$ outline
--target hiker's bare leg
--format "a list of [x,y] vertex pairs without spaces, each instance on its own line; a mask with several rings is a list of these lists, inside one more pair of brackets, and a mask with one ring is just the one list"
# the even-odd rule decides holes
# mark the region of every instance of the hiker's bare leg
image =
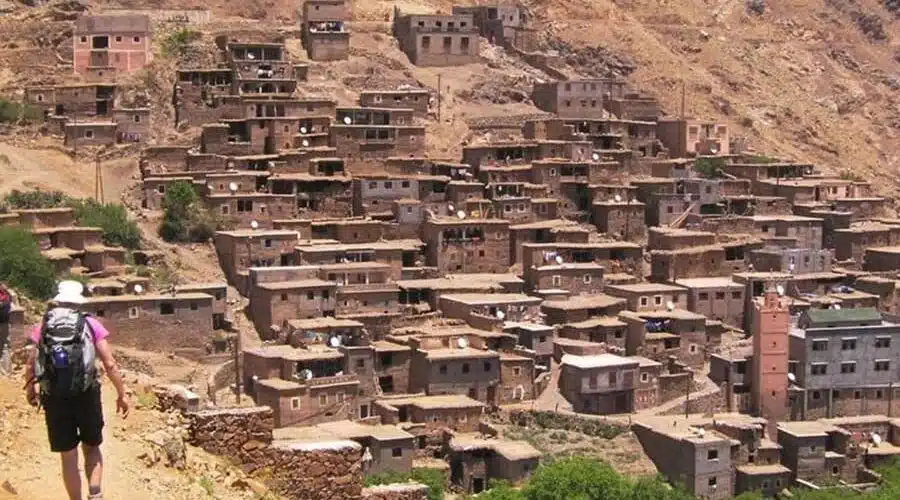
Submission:
[[84,454],[85,464],[85,474],[88,480],[89,486],[89,494],[95,494],[101,492],[101,487],[103,459],[101,450],[99,446],[93,446],[82,444],[82,449]]
[[71,450],[61,453],[62,472],[65,488],[68,494],[70,500],[81,500],[81,478],[79,468],[79,459],[77,447]]

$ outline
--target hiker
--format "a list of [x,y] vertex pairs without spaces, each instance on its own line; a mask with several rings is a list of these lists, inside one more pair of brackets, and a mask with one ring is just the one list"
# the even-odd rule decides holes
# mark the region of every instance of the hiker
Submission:
[[76,309],[85,302],[83,286],[75,281],[63,281],[58,284],[58,293],[53,299],[41,323],[33,328],[29,339],[36,347],[31,350],[26,372],[26,396],[30,405],[43,407],[51,451],[61,454],[63,480],[70,500],[81,500],[82,481],[79,472],[78,444],[81,443],[85,464],[85,475],[88,481],[88,500],[102,500],[101,484],[103,459],[100,448],[104,424],[99,377],[95,362],[99,358],[117,392],[116,410],[125,418],[129,411],[124,384],[107,339],[109,332],[98,320]]

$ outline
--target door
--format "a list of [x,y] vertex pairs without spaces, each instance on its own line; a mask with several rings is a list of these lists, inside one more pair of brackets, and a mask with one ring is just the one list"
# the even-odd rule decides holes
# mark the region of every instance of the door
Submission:
[[487,388],[487,402],[490,404],[497,404],[496,397],[496,386],[492,386]]

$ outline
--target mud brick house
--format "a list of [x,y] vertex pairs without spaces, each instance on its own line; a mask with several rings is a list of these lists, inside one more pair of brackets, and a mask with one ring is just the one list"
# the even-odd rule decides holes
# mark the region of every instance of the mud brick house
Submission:
[[612,296],[626,299],[627,309],[638,312],[669,309],[670,304],[675,307],[683,307],[687,305],[687,290],[681,287],[660,283],[639,283],[635,284],[619,284],[606,286],[604,292]]
[[[415,436],[396,425],[368,425],[347,420],[323,423],[304,431],[320,441],[323,437],[339,440],[346,439],[355,441],[368,450],[371,455],[371,460],[362,464],[364,474],[371,475],[389,472],[406,473],[412,469],[415,452]],[[293,436],[294,428],[278,433]]]
[[614,97],[604,100],[605,109],[618,118],[624,120],[636,120],[650,122],[656,122],[662,114],[661,108],[658,101],[655,97],[645,96],[635,93],[626,92],[622,97]]
[[410,368],[410,392],[423,392],[429,395],[453,394],[466,395],[470,398],[490,404],[497,404],[500,381],[500,353],[467,347],[454,346],[446,348],[417,348],[413,353]]
[[487,39],[490,43],[508,48],[512,47],[525,52],[533,52],[538,50],[536,31],[528,26],[529,22],[527,13],[519,5],[498,5],[464,6],[454,6],[451,12],[455,15],[472,15],[475,24],[479,29],[481,37]]
[[633,412],[656,405],[660,399],[658,378],[662,367],[660,363],[642,357],[623,357],[612,354],[604,354],[584,356],[566,354],[562,356],[559,383],[560,392],[572,405],[576,411],[601,415]]
[[412,109],[417,116],[424,116],[428,114],[430,106],[429,105],[431,97],[429,89],[397,89],[395,90],[365,90],[359,93],[359,103],[362,107]]
[[170,295],[149,294],[143,295],[129,295],[90,297],[83,306],[83,310],[98,318],[107,328],[116,333],[118,344],[139,349],[171,352],[180,349],[203,349],[212,341],[214,322],[214,297],[205,293],[177,293]]
[[874,247],[888,247],[900,245],[900,225],[890,225],[877,222],[867,222],[863,223],[857,223],[846,229],[836,229],[833,234],[835,255],[836,260],[852,260],[861,264],[867,248]]
[[651,263],[651,280],[656,281],[665,281],[674,282],[681,279],[715,276],[726,276],[736,272],[743,272],[746,268],[746,262],[743,256],[743,252],[729,252],[723,245],[709,245],[683,248],[676,250],[654,250],[650,251]]
[[67,122],[64,127],[64,145],[69,147],[84,146],[94,146],[111,145],[116,143],[117,135],[117,124],[114,122],[97,122],[89,121],[87,122]]
[[41,110],[46,118],[72,118],[89,120],[101,117],[111,117],[115,105],[117,93],[117,86],[113,84],[97,83],[93,84],[84,84],[49,86],[41,86],[25,87],[25,99],[27,103]]
[[790,329],[790,350],[791,370],[801,388],[799,413],[795,418],[809,419],[826,417],[889,413],[888,405],[895,405],[890,385],[897,380],[897,352],[900,347],[900,326],[883,318],[882,314],[872,308],[853,309],[811,309],[800,317],[797,327]]
[[230,41],[225,44],[226,59],[234,74],[234,88],[237,94],[278,94],[289,95],[293,93],[297,86],[293,65],[285,56],[285,48],[283,43],[245,43]]
[[426,221],[423,227],[423,240],[426,244],[426,265],[436,267],[440,273],[460,272],[464,273],[477,272],[491,272],[502,273],[507,271],[510,251],[509,242],[509,221],[501,219],[439,219],[433,218]]
[[521,322],[536,318],[541,299],[522,294],[494,293],[486,294],[443,294],[440,298],[440,308],[444,316],[464,320],[473,327],[488,331],[501,328],[505,321]]
[[578,236],[582,236],[578,241],[587,243],[589,232],[585,230],[578,231],[580,227],[576,222],[560,219],[550,219],[515,225],[510,226],[511,265],[522,261],[522,245],[526,243],[538,243],[553,242],[572,233],[562,232],[566,229],[572,229]]
[[401,289],[400,299],[401,303],[438,311],[441,297],[444,294],[455,294],[466,293],[485,294],[502,292],[507,293],[521,293],[524,289],[524,282],[514,274],[484,273],[486,274],[451,274],[441,278],[421,279],[405,279],[397,283]]
[[[473,432],[477,430],[485,405],[481,402],[463,395],[452,394],[448,395],[422,396],[400,396],[377,400],[373,406],[373,414],[380,417],[383,423],[396,425],[413,424],[420,424],[432,430],[440,430],[448,428],[458,432]],[[408,425],[406,429],[418,435],[421,440],[425,440],[425,432],[415,430],[416,426]]]
[[751,251],[749,255],[749,260],[754,270],[762,272],[767,271],[792,272],[799,274],[825,272],[831,271],[834,251],[830,249],[790,248],[778,248],[773,246]]
[[296,279],[288,281],[253,282],[254,271],[250,270],[251,281],[249,293],[250,301],[250,311],[255,327],[261,332],[270,332],[272,325],[279,326],[289,319],[302,318],[313,318],[325,316],[333,316],[336,309],[337,284],[316,278]]
[[350,35],[348,23],[351,19],[350,3],[344,0],[306,0],[303,5],[303,15],[302,40],[308,56],[312,61],[331,61],[347,59],[349,55],[350,41]]
[[600,316],[615,316],[626,307],[626,300],[604,294],[596,294],[571,297],[561,300],[546,300],[541,305],[541,311],[545,316],[545,322],[550,325],[556,325],[579,322]]
[[345,244],[377,242],[383,237],[384,223],[377,220],[358,218],[348,218],[346,219],[330,219],[314,220],[311,225],[312,239],[328,239],[337,241]]
[[[529,351],[529,355],[533,357],[535,369],[549,369],[551,358],[553,354],[553,342],[555,334],[555,329],[551,326],[534,322],[520,323],[508,322],[504,325],[503,332],[517,336],[517,345],[523,347]],[[532,375],[532,382],[534,378]]]
[[266,193],[235,193],[231,194],[215,194],[207,196],[204,200],[209,209],[220,216],[230,225],[249,229],[252,221],[256,221],[260,227],[271,227],[274,219],[293,218],[297,216],[296,201],[292,196]]
[[592,218],[599,231],[611,235],[628,240],[645,238],[646,233],[646,226],[644,222],[646,206],[641,202],[625,201],[620,202],[612,201],[593,202]]
[[463,155],[462,162],[471,166],[480,179],[479,170],[483,165],[503,164],[512,165],[526,165],[539,158],[539,147],[537,143],[532,141],[521,141],[519,142],[500,142],[467,146],[463,147]]
[[627,324],[626,351],[627,355],[638,355],[647,357],[656,361],[665,362],[672,356],[682,363],[696,369],[702,369],[707,355],[707,345],[711,342],[707,335],[705,317],[685,310],[675,309],[671,311],[654,311],[638,312],[626,311],[619,314],[619,319]]
[[876,272],[896,271],[900,270],[900,247],[894,246],[886,247],[871,247],[866,249],[864,256],[863,263],[865,271]]
[[296,263],[294,249],[299,240],[297,231],[266,229],[244,229],[246,230],[218,231],[213,238],[219,263],[229,283],[239,283],[238,275],[251,267],[291,266]]
[[455,66],[476,63],[480,57],[479,50],[480,36],[471,14],[433,15],[404,15],[395,6],[392,29],[393,35],[397,38],[400,48],[408,57],[411,63],[418,66]]
[[127,15],[81,15],[75,22],[73,33],[73,64],[75,73],[94,80],[107,79],[138,70],[150,62],[152,55],[150,43],[151,33],[149,16],[137,14]]
[[639,421],[634,424],[634,431],[645,451],[663,476],[672,483],[682,485],[690,493],[700,498],[719,500],[730,498],[734,495],[734,468],[732,450],[734,441],[730,436],[714,431],[693,427],[686,423],[674,427],[667,421],[656,420],[652,422]]
[[302,347],[315,344],[326,345],[333,338],[338,337],[342,346],[360,346],[365,344],[369,341],[368,334],[365,330],[364,325],[360,322],[348,319],[339,319],[331,317],[322,317],[322,318],[286,320],[282,334],[286,343],[294,347]]
[[745,301],[745,286],[735,282],[730,277],[708,277],[706,278],[692,278],[680,279],[674,282],[686,290],[686,309],[688,310],[739,328],[743,325]]
[[813,174],[814,166],[809,164],[781,162],[761,163],[734,162],[725,164],[722,169],[726,173],[736,177],[749,179],[752,181],[763,181],[767,179],[781,179],[801,178]]
[[234,79],[234,72],[228,68],[197,68],[176,70],[177,77],[174,91],[173,100],[175,111],[175,123],[185,123],[191,126],[197,126],[227,118],[236,118],[240,116],[234,106],[223,107],[220,101],[223,96],[227,96],[233,93]]
[[556,114],[561,117],[570,118],[606,118],[608,114],[604,109],[604,100],[623,97],[625,90],[625,82],[617,79],[587,79],[576,80],[535,83],[532,93],[532,100],[539,109]]
[[398,156],[422,156],[425,151],[425,127],[418,125],[374,125],[338,123],[331,125],[330,141],[329,145],[337,150],[337,155],[343,158],[351,165],[355,162],[363,162],[370,160]]
[[404,267],[414,267],[424,246],[419,240],[390,240],[369,243],[347,244],[313,244],[297,246],[295,250],[299,264],[316,265],[332,264],[344,262],[370,262],[386,264],[390,266],[389,279],[396,281],[402,278]]
[[524,274],[526,281],[526,289],[541,294],[553,291],[563,291],[571,295],[575,295],[599,293],[604,287],[603,277],[605,268],[600,264],[595,262],[573,263],[559,263],[553,261],[542,265],[530,267]]
[[643,253],[642,246],[629,242],[554,242],[550,243],[522,243],[522,263],[524,275],[528,278],[533,268],[551,264],[557,262],[557,257],[561,258],[564,263],[595,263],[603,265],[605,274],[620,272],[636,273],[639,268]]
[[423,175],[410,175],[363,174],[365,175],[355,176],[353,181],[354,203],[354,214],[363,215],[371,213],[381,214],[390,209],[392,201],[403,200],[415,200],[425,203],[438,203],[446,200],[446,188],[449,178],[441,176]]
[[729,130],[727,125],[693,119],[663,118],[658,120],[657,131],[657,137],[668,150],[670,157],[680,157],[710,155],[728,155],[730,144]]
[[296,200],[297,214],[305,218],[314,218],[347,217],[351,216],[353,202],[351,179],[347,177],[327,177],[312,175],[305,173],[286,173],[272,175],[269,179],[271,187],[270,191],[275,194],[290,195]]
[[764,238],[789,238],[795,241],[797,247],[803,248],[822,249],[823,225],[822,219],[791,215],[768,216],[761,215],[751,217],[755,230]]
[[445,448],[450,467],[450,482],[468,494],[478,494],[485,490],[490,481],[495,480],[517,483],[527,479],[536,469],[540,461],[541,453],[525,441],[509,441],[501,439],[483,439],[479,435],[467,434],[456,434],[450,439]]

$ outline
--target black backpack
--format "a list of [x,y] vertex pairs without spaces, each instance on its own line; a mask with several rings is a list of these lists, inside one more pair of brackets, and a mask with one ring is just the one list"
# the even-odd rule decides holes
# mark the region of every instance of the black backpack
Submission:
[[35,371],[37,379],[40,384],[42,394],[65,398],[72,398],[89,390],[97,384],[96,353],[93,341],[93,333],[87,321],[88,315],[71,309],[58,307],[51,309],[45,314],[37,347],[38,351],[35,360]]

